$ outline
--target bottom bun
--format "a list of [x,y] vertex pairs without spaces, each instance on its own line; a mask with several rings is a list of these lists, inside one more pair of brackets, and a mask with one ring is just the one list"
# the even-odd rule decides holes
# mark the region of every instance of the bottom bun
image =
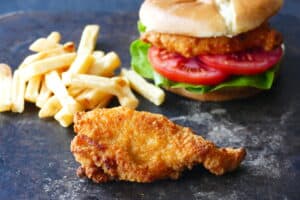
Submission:
[[219,90],[203,94],[198,94],[190,92],[188,90],[181,88],[164,88],[167,90],[176,94],[196,100],[201,101],[215,101],[213,102],[222,101],[226,101],[235,99],[239,99],[249,97],[257,94],[263,90],[255,88],[249,87],[234,87],[230,88],[226,88]]

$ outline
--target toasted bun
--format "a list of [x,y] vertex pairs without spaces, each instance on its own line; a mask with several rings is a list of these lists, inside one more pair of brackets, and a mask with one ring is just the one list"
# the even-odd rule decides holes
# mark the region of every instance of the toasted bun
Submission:
[[222,101],[226,101],[235,99],[239,99],[249,97],[257,94],[264,90],[256,89],[258,88],[244,87],[238,87],[234,88],[226,88],[212,92],[207,93],[203,94],[198,94],[190,92],[185,89],[181,88],[164,88],[167,90],[176,94],[192,99],[200,101],[211,101],[215,102]]
[[180,0],[145,0],[140,9],[140,21],[147,27],[147,31],[154,31],[167,33],[187,35],[197,37],[233,36],[254,29],[266,21],[278,11],[283,4],[283,0]]

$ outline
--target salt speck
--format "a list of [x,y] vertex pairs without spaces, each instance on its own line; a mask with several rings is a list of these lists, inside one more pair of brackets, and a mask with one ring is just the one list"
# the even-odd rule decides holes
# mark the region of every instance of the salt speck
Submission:
[[280,122],[281,125],[285,124],[287,121],[288,123],[288,121],[293,114],[293,112],[289,111],[281,115]]
[[48,165],[51,169],[54,165],[54,163],[53,162],[49,162]]
[[235,132],[244,131],[247,129],[245,127],[241,126],[237,126],[233,128],[234,133]]
[[219,193],[211,191],[209,192],[198,192],[193,194],[193,196],[194,196],[196,200],[200,200],[204,199],[208,200],[223,199],[230,200],[234,200],[238,199],[238,196],[236,191],[231,191],[233,192],[224,196],[224,194]]
[[281,173],[280,170],[280,164],[278,161],[278,160],[275,155],[269,155],[265,148],[258,154],[257,153],[257,157],[252,160],[246,161],[245,162],[246,166],[247,164],[247,168],[252,172],[250,173],[256,176],[268,176],[271,178],[279,178]]
[[[254,125],[247,127],[230,120],[230,117],[225,116],[227,115],[227,111],[221,108],[219,109],[214,109],[209,112],[199,112],[199,110],[193,110],[189,115],[179,116],[170,119],[181,124],[190,124],[203,125],[207,128],[208,132],[203,135],[206,139],[213,141],[219,146],[248,147],[247,151],[247,155],[243,165],[250,171],[252,176],[266,176],[272,178],[279,178],[281,174],[281,165],[280,160],[274,152],[278,152],[282,149],[281,147],[283,138],[282,133],[283,129],[272,127],[267,130],[262,127],[257,127]],[[288,119],[291,114],[289,112],[282,116],[281,122]],[[252,135],[253,130],[261,132],[259,135]],[[201,193],[197,194],[200,199],[201,199]],[[220,119],[219,114],[224,115]],[[203,197],[207,195],[206,193]]]
[[215,114],[219,115],[226,114],[227,111],[225,109],[221,109],[220,108],[216,109],[212,109],[210,112],[211,114]]

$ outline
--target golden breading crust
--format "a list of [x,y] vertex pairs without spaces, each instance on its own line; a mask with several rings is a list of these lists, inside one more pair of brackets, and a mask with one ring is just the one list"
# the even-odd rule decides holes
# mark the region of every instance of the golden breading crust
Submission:
[[73,140],[71,144],[71,150],[77,160],[81,165],[77,172],[80,177],[86,176],[96,182],[104,182],[112,180],[121,180],[141,182],[151,182],[155,180],[168,178],[177,179],[183,170],[187,168],[191,169],[193,165],[201,163],[211,172],[217,175],[221,175],[229,171],[236,169],[245,156],[245,150],[242,148],[238,149],[228,148],[216,148],[213,143],[205,140],[200,136],[195,135],[189,128],[183,127],[175,124],[162,115],[154,114],[147,112],[140,112],[125,108],[119,107],[110,109],[99,109],[88,112],[81,112],[76,115],[74,128],[77,135]]
[[155,32],[154,31],[146,32],[141,35],[141,39],[145,42],[150,43],[157,47],[166,49],[171,52],[176,52],[186,57],[192,57],[197,56],[201,54],[222,54],[242,51],[246,49],[261,48],[268,51],[280,46],[282,43],[282,35],[275,30],[270,28],[266,23],[256,29],[239,35],[231,38],[225,36],[213,38],[199,38],[187,36]]

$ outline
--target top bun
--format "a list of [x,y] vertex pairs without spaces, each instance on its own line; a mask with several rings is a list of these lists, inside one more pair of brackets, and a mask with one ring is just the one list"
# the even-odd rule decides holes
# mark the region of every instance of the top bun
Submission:
[[140,21],[147,27],[147,31],[155,31],[165,33],[178,34],[199,37],[235,36],[239,34],[256,28],[266,21],[280,9],[283,3],[283,0],[179,0],[145,0],[140,9]]

